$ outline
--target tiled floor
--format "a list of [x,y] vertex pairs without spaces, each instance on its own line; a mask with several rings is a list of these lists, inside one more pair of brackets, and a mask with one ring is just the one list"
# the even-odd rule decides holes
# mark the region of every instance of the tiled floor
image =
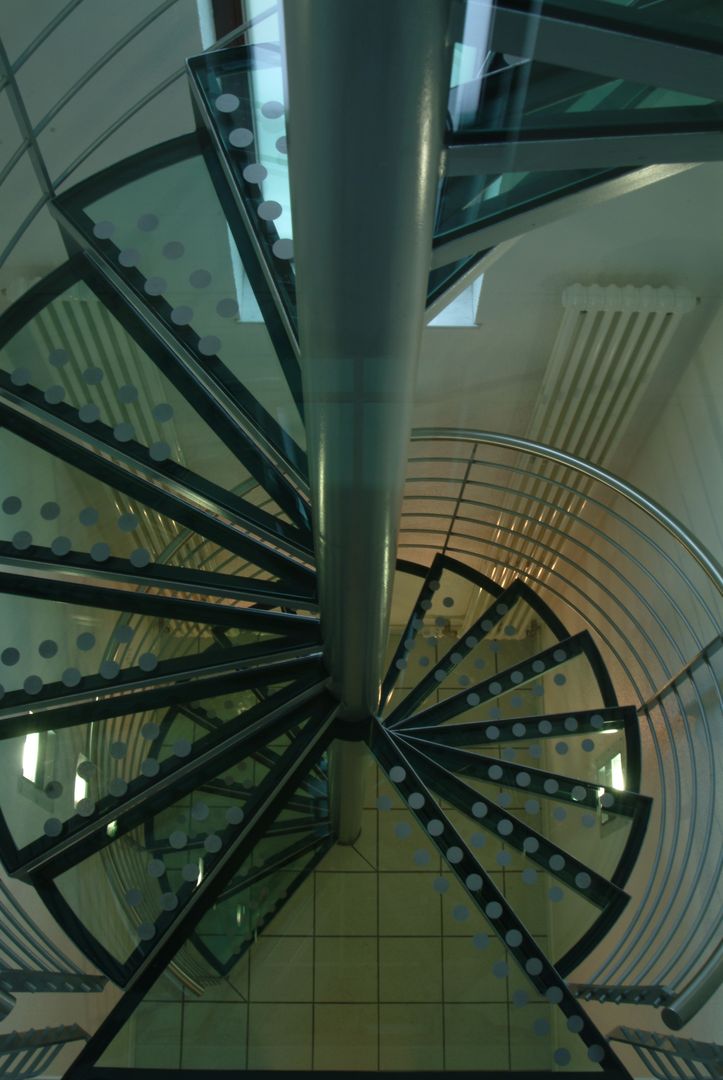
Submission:
[[[334,847],[261,935],[228,979],[207,990],[201,1000],[173,993],[168,982],[154,989],[136,1014],[133,1031],[118,1039],[101,1063],[121,1064],[272,1069],[467,1069],[550,1068],[554,1047],[567,1046],[582,1069],[590,1067],[580,1043],[560,1026],[557,1011],[538,995],[513,962],[506,964],[505,949],[441,860],[421,827],[400,801],[369,755],[361,836],[352,847]],[[550,907],[542,874],[540,886],[522,885],[520,855],[501,865],[497,857],[506,850],[500,838],[487,834],[481,842],[474,823],[452,810],[449,816],[473,846],[484,847],[484,862],[544,948],[549,934]],[[521,1009],[513,996],[525,989],[531,1002]],[[391,808],[378,809],[380,794],[392,797]],[[481,945],[478,932],[491,935]]]
[[[504,960],[504,947],[492,938],[483,954],[472,945],[472,935],[484,925],[480,915],[461,922],[452,913],[466,895],[454,881],[443,895],[434,886],[440,875],[436,857],[422,870],[414,861],[414,852],[427,848],[422,831],[403,809],[376,810],[376,769],[370,764],[370,783],[363,835],[353,849],[333,849],[236,967],[229,981],[208,989],[201,1000],[175,993],[167,979],[137,1011],[134,1034],[119,1040],[104,1062],[150,1067],[168,1063],[184,1068],[333,1069],[498,1069],[534,1067],[550,1054],[550,1038],[539,1037],[528,1050],[530,1012],[521,1027],[511,1002],[514,990],[529,985],[522,974],[494,975],[494,965]],[[411,821],[413,834],[402,841],[394,832],[395,819]],[[537,912],[539,931],[544,928],[544,912]],[[540,1002],[541,1014],[549,1014],[550,1006]]]

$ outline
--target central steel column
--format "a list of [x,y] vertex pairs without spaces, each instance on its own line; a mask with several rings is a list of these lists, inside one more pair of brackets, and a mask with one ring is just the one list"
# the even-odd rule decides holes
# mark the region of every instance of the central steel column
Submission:
[[[283,14],[287,72],[289,158],[301,354],[322,622],[328,670],[344,716],[351,721],[371,716],[378,707],[386,648],[398,529],[411,420],[411,406],[424,312],[449,79],[449,0],[284,0]],[[353,777],[360,771],[353,743],[336,750],[332,799],[339,838],[351,840],[360,820],[361,792]]]

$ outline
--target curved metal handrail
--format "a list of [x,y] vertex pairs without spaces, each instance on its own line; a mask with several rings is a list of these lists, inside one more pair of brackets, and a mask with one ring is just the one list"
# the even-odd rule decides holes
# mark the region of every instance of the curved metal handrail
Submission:
[[108,981],[105,976],[87,975],[34,921],[15,896],[0,878],[0,1020],[11,1013],[16,1002],[16,994],[41,990],[51,992],[58,990],[101,991]]
[[[688,578],[670,555],[648,534],[612,507],[586,492],[582,492],[568,483],[546,477],[541,478],[533,469],[514,464],[505,465],[507,471],[537,480],[542,479],[548,483],[553,483],[555,487],[576,497],[581,498],[596,506],[647,543],[655,553],[665,560],[672,573],[681,578],[687,588],[691,590],[712,623],[716,623],[715,617],[697,585]],[[659,584],[655,578],[632,552],[625,549],[611,537],[607,535],[589,521],[584,526],[591,532],[606,539],[609,544],[625,555],[640,568],[644,575],[656,584]],[[471,463],[475,468],[482,467],[494,468],[498,464],[487,459],[475,458]],[[568,514],[567,508],[546,502],[537,496],[529,496],[549,508]],[[412,463],[445,461],[449,459],[424,457],[411,458]],[[483,486],[499,491],[499,486],[486,481]],[[470,478],[468,482],[473,485],[478,482]]]
[[[45,192],[29,211],[0,253],[0,266],[2,266],[42,210],[51,200],[55,191],[64,184],[76,170],[117,131],[176,81],[184,76],[186,69],[184,62],[104,129],[54,179],[50,179],[50,192]],[[119,53],[121,49],[159,15],[164,13],[175,0],[169,0],[160,8],[146,16],[96,62],[29,134],[3,170],[0,185],[29,150],[38,150],[34,137],[90,79]],[[64,9],[50,21],[9,68],[6,75],[0,82],[0,89],[12,81],[25,63],[79,5],[83,0],[71,0]],[[211,52],[224,47],[274,14],[278,5],[274,3],[262,12],[238,25],[203,51]]]
[[65,7],[50,20],[16,59],[12,64],[12,72],[16,73],[43,43],[84,0],[69,0]]
[[713,995],[723,983],[723,941],[720,941],[717,947],[703,967],[685,987],[682,991],[671,1000],[662,1011],[663,1019],[667,1026],[674,1030],[680,1030],[700,1009]]
[[[590,546],[583,543],[575,537],[568,535],[561,529],[547,522],[544,527],[557,536],[562,537],[575,545],[580,547],[593,559],[601,563],[614,577],[618,579],[633,592],[641,605],[646,608],[674,649],[678,652],[679,660],[683,663],[684,657],[670,633],[651,605],[622,571]],[[638,631],[643,635],[648,634],[632,615],[625,609],[620,600],[605,587],[603,587],[614,604],[633,621]],[[496,530],[509,533],[513,537],[518,537],[524,541],[530,541],[521,531],[507,526],[496,525]],[[485,507],[499,511],[499,507],[476,500],[464,500],[467,504],[476,507]],[[535,520],[529,515],[523,514],[519,511],[510,509],[506,511],[510,517],[521,518],[526,521]],[[645,573],[644,567],[637,558],[624,551],[621,545],[614,544],[624,553]],[[537,547],[551,554],[557,554],[554,548],[538,540]],[[452,497],[438,496],[421,496],[437,502],[453,501]],[[705,644],[700,640],[694,629],[689,625],[690,632],[699,649]],[[544,500],[536,500],[546,507],[554,506],[555,510],[566,513],[563,508]],[[458,513],[455,520],[476,524],[478,519],[464,517]],[[415,513],[415,517],[440,517],[447,521],[449,515],[421,514]],[[670,674],[665,661],[658,651],[657,656],[663,671]],[[603,536],[603,532],[588,524],[587,527]],[[652,649],[657,652],[654,642],[648,639]],[[500,487],[499,485],[485,484],[488,488]],[[545,563],[540,564],[544,569]],[[458,482],[452,479],[451,483]]]
[[537,455],[582,473],[620,494],[646,513],[680,543],[696,560],[719,591],[723,594],[723,569],[708,549],[697,540],[682,523],[638,489],[603,469],[573,455],[531,440],[483,430],[446,428],[415,428],[412,432],[412,440],[436,440],[472,442],[499,446]]
[[[494,565],[506,566],[508,557],[522,554],[515,547],[518,526],[487,520],[485,511],[524,521],[539,521],[540,534],[522,539],[542,550],[539,558],[525,551],[525,566],[515,571],[549,592],[587,622],[618,663],[640,703],[639,715],[646,720],[651,735],[649,767],[658,772],[661,810],[652,874],[637,896],[637,910],[632,907],[621,949],[605,960],[592,978],[617,983],[632,979],[637,983],[655,968],[660,984],[669,977],[678,994],[667,1002],[671,1016],[679,999],[685,1020],[709,997],[717,984],[707,971],[717,972],[721,964],[710,955],[711,939],[689,920],[688,904],[694,902],[698,911],[706,911],[715,898],[716,874],[699,883],[715,829],[713,757],[714,747],[703,680],[711,676],[714,709],[723,702],[723,696],[711,664],[717,638],[703,644],[693,624],[720,629],[705,593],[690,575],[690,559],[716,592],[723,594],[723,570],[714,556],[684,525],[643,492],[601,468],[565,452],[530,440],[483,430],[419,427],[412,434],[413,441],[457,444],[442,456],[411,457],[415,467],[414,482],[442,482],[446,477],[419,474],[424,461],[465,463],[465,482],[485,488],[485,501],[466,497],[463,485],[459,497],[429,496],[433,500],[454,501],[453,520],[498,529],[494,538],[449,528],[445,549],[467,558],[483,556]],[[662,579],[655,575],[655,567],[605,531],[599,520],[582,514],[587,504],[627,525],[636,544],[641,540],[666,569]],[[544,474],[504,461],[463,456],[459,443],[472,443],[525,454],[560,467],[559,476],[549,470]],[[524,488],[517,493],[528,502],[524,512],[503,502],[509,487],[486,479],[484,468],[528,475],[549,485],[544,494]],[[711,770],[708,806],[694,800],[687,821],[680,820],[684,794],[681,753],[689,755],[685,767],[704,776]],[[598,483],[653,522],[659,538],[589,492],[589,480]],[[581,526],[613,548],[615,561],[620,555],[631,561],[624,571],[577,536],[568,535],[569,526]],[[678,616],[690,648],[700,650],[694,659],[673,642],[664,621],[668,611]],[[402,522],[401,547],[435,547],[415,540],[426,529]],[[700,718],[695,743],[688,723],[677,729],[674,717],[692,707]],[[660,545],[661,530],[675,541],[689,562],[689,570]],[[667,659],[661,655],[655,640],[672,645],[670,660],[685,656],[682,671],[671,676]],[[558,545],[568,538],[591,560],[583,565]],[[549,486],[580,498],[576,508],[559,505]],[[655,584],[653,601],[643,595],[633,579],[637,574]],[[645,694],[629,666],[632,660],[654,693]],[[687,885],[671,894],[665,890],[673,876]],[[611,574],[622,594],[614,596],[604,579]],[[409,518],[450,517],[410,510]],[[635,609],[648,615],[647,631],[635,616]],[[619,622],[622,613],[633,634],[627,637]],[[546,521],[545,509],[554,503],[557,515]],[[461,517],[462,505],[483,516]],[[569,473],[585,478],[579,491]],[[606,610],[610,602],[619,614],[614,617]],[[547,581],[536,577],[538,569],[546,571]],[[534,518],[536,505],[542,509],[540,519]],[[560,561],[551,565],[551,552]]]
[[0,1076],[11,1077],[15,1080],[29,1080],[36,1077],[49,1075],[47,1071],[67,1043],[89,1040],[89,1034],[77,1024],[71,1024],[45,1028],[40,1030],[14,1031],[0,1035]]
[[4,883],[0,879],[0,912],[3,918],[2,935],[10,942],[10,946],[0,939],[0,952],[12,957],[13,961],[20,967],[34,965],[43,970],[50,972],[60,972],[65,971],[83,975],[82,969],[67,956],[31,918]]
[[133,26],[84,72],[82,76],[57,100],[37,123],[32,127],[32,137],[36,138],[66,106],[102,69],[106,65],[151,24],[173,6],[179,0],[161,0],[160,4]]
[[[651,936],[655,938],[656,932],[665,929],[673,933],[677,930],[686,910],[683,904],[672,927],[666,923],[667,909],[658,908],[667,881],[676,868],[674,864],[681,828],[680,813],[674,813],[672,825],[674,836],[661,877],[660,887],[654,899],[647,895],[628,930],[632,931],[638,924],[642,924],[642,934],[650,928],[643,922],[646,904],[657,921]],[[543,588],[565,604],[588,623],[619,663],[631,686],[635,689],[637,684],[624,659],[606,634],[596,622],[567,596],[548,582],[541,583],[528,571],[517,571],[521,576],[528,577],[538,587]],[[668,826],[666,808],[667,802],[666,786],[661,785],[663,811],[656,852],[653,861],[656,866],[661,866],[666,830]],[[601,978],[605,973],[607,981],[612,976],[608,968],[614,959],[618,961],[613,973],[620,968],[637,943],[638,938],[633,938],[622,958],[618,960],[617,954],[604,964],[595,975],[594,979]],[[671,719],[662,701],[659,706],[668,740],[673,745],[674,737]],[[677,755],[673,755],[671,764],[674,772],[674,788],[677,793],[681,791],[681,779]],[[584,596],[583,592],[557,569],[550,574],[565,587],[570,587]],[[479,550],[451,546],[447,549],[453,554],[465,556],[479,556]],[[659,745],[654,740],[653,749],[656,754],[659,775],[663,776],[664,760]],[[692,856],[691,848],[685,845],[682,866],[676,867],[683,875]],[[652,678],[636,650],[632,649],[650,684],[654,685]],[[695,965],[697,957],[693,957],[678,977],[681,981]],[[694,884],[701,870],[704,857],[702,854],[691,876]],[[508,558],[500,560],[484,556],[494,565],[504,568],[509,566]],[[707,848],[713,825],[710,815],[706,825],[706,841],[703,847]],[[509,557],[515,553],[514,549],[498,542],[497,547]],[[654,955],[638,978],[642,978],[658,959],[658,955]],[[416,548],[425,547],[436,553],[437,545],[422,545],[415,543],[403,546]],[[595,601],[589,602],[605,618],[612,623],[607,614]],[[707,907],[713,896],[712,884],[702,906]],[[628,980],[632,968],[630,964],[620,979]],[[531,556],[529,561],[545,569],[545,564]],[[697,686],[693,683],[693,691],[701,704]],[[690,747],[690,734],[686,730],[686,740]],[[695,816],[691,822],[691,829],[695,823]],[[684,950],[685,942],[677,952]],[[712,750],[710,737],[707,743]],[[668,969],[673,966],[673,962],[669,962]]]

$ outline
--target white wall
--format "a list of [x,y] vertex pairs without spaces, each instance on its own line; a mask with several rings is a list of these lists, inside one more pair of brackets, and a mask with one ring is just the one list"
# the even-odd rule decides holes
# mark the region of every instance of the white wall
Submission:
[[681,377],[672,394],[662,408],[626,478],[658,501],[685,524],[710,550],[718,559],[723,558],[723,305],[721,303],[694,355],[685,367],[685,357],[680,357]]

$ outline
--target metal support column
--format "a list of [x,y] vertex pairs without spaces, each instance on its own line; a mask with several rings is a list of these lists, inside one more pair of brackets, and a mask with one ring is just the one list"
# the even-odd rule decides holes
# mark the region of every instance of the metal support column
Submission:
[[[449,77],[448,0],[319,0],[286,0],[284,7],[290,173],[303,385],[306,412],[321,614],[332,688],[348,721],[360,720],[377,711],[386,649],[398,527],[410,429],[412,395],[424,313]],[[353,821],[340,834],[354,832]]]

